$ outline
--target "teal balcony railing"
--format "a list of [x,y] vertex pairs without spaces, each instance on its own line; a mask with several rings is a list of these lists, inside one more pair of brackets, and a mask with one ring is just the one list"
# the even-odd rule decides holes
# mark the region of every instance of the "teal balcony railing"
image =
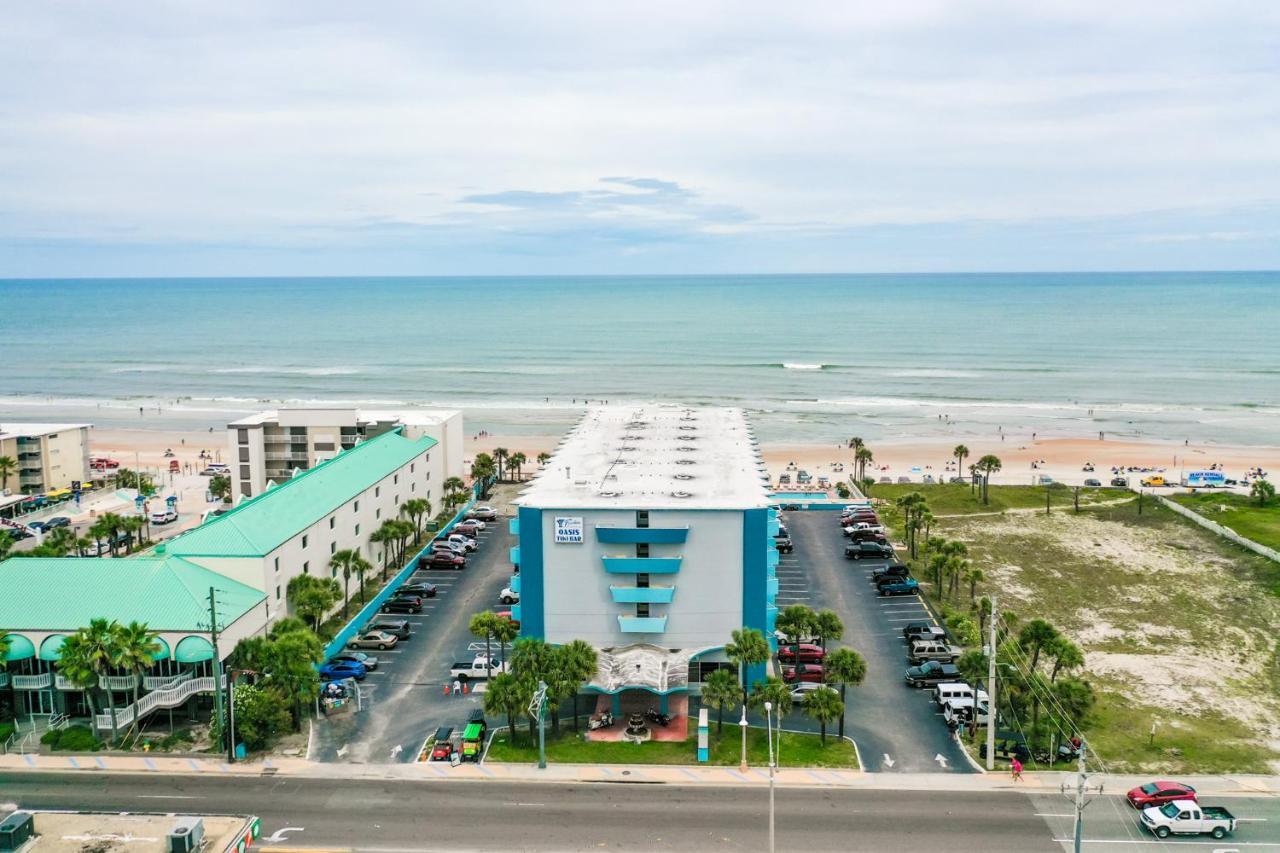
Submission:
[[771,538],[775,537],[780,531],[780,523],[776,517],[771,517],[768,521],[767,527],[768,529],[768,536]]
[[779,581],[776,577],[767,579],[767,599],[770,604],[774,603],[779,591]]
[[640,543],[659,544],[681,544],[687,541],[689,527],[667,528],[637,528],[596,526],[597,540],[605,544],[636,544]]
[[511,612],[513,621],[520,622],[521,618],[521,605],[519,603],[511,605]]
[[511,590],[517,594],[519,594],[521,590],[521,579],[520,575],[511,575],[508,586]]
[[519,521],[518,517],[509,518],[508,527],[509,533],[514,536],[519,536]]
[[672,602],[675,591],[675,586],[640,587],[611,585],[610,590],[613,602],[618,603],[635,603],[668,604]]
[[776,621],[778,612],[778,608],[771,604],[767,606],[766,615],[766,631],[771,636],[776,629]]
[[652,557],[648,558],[632,557],[607,557],[601,557],[605,570],[610,573],[629,574],[645,573],[652,574],[668,574],[678,572],[682,562],[682,557]]
[[780,561],[780,556],[778,551],[774,548],[770,547],[767,552],[767,565],[771,567],[776,567]]
[[625,633],[661,633],[665,632],[667,617],[645,617],[623,616],[618,617],[620,630]]
[[512,565],[516,566],[520,565],[520,546],[512,546],[509,554]]

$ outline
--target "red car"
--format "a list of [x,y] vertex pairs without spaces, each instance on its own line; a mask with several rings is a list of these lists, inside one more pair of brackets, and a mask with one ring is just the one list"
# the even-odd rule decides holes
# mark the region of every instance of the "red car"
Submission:
[[783,666],[783,678],[786,683],[795,683],[796,681],[812,683],[824,683],[824,671],[822,666],[818,664],[801,664],[797,675],[797,666]]
[[445,551],[435,551],[425,561],[427,567],[431,569],[449,569],[464,570],[466,562],[464,558]]
[[1139,810],[1152,806],[1158,806],[1177,800],[1197,800],[1195,788],[1185,784],[1166,780],[1159,780],[1132,789],[1125,795],[1131,806]]
[[[799,645],[799,660],[803,663],[820,663],[825,656],[825,650],[817,644],[803,643]],[[781,661],[795,661],[796,647],[791,645],[781,645],[778,651],[778,656]]]
[[518,629],[520,625],[519,621],[512,618],[512,611],[508,610],[501,610],[499,611],[495,611],[495,615],[500,618],[512,622]]
[[475,524],[468,522],[464,522],[457,525],[453,528],[452,532],[459,533],[473,539],[477,538],[479,533],[479,528]]

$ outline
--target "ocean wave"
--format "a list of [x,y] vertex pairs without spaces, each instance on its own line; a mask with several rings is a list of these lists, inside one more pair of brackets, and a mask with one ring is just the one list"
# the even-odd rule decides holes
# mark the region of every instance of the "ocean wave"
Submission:
[[956,370],[923,368],[917,369],[888,370],[885,375],[892,377],[907,378],[979,378],[983,375],[977,372]]
[[820,370],[827,366],[823,364],[801,363],[782,363],[782,368],[793,370]]
[[357,375],[364,372],[357,368],[341,366],[310,368],[274,367],[260,366],[242,366],[240,367],[216,368],[209,372],[217,374],[249,374],[324,376]]

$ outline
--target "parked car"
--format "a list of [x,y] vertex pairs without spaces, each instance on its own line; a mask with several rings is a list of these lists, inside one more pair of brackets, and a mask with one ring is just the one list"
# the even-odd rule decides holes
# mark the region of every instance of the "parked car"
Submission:
[[798,668],[794,665],[782,667],[784,681],[788,683],[798,682],[822,683],[824,679],[824,671],[822,666],[818,664],[800,664]]
[[1167,485],[1165,478],[1161,475],[1152,475],[1140,479],[1140,485],[1144,487],[1162,487]]
[[466,560],[463,556],[455,554],[450,551],[434,551],[426,559],[426,564],[428,568],[435,569],[448,569],[463,570],[466,564]]
[[343,661],[341,662],[330,662],[320,667],[319,674],[322,681],[335,681],[349,679],[364,680],[367,674],[367,670],[362,664]]
[[797,647],[800,663],[819,663],[825,658],[825,651],[821,646],[816,644],[802,643],[797,646],[789,645],[780,646],[778,653],[779,661],[793,662],[796,658]]
[[889,544],[873,541],[853,542],[845,547],[844,555],[846,559],[858,560],[863,559],[892,559],[895,555],[894,549]]
[[912,663],[917,664],[927,660],[936,660],[940,662],[953,663],[959,658],[962,650],[958,647],[936,640],[912,640],[908,653],[908,658]]
[[827,689],[827,685],[817,682],[805,682],[803,681],[795,684],[792,688],[791,693],[794,703],[798,704],[803,702],[805,695],[816,690]]
[[447,541],[453,544],[462,546],[465,552],[470,552],[475,551],[478,546],[476,539],[464,535],[460,533],[452,533],[447,537]]
[[905,672],[905,682],[912,687],[924,687],[958,680],[960,677],[958,669],[954,664],[935,661],[927,661],[917,666],[909,667]]
[[871,580],[877,589],[883,586],[900,582],[909,579],[909,577],[890,575],[883,575],[885,576],[875,577]]
[[498,520],[499,516],[496,509],[487,505],[478,505],[471,508],[466,514],[466,518],[487,522]]
[[391,616],[377,616],[365,626],[364,631],[379,631],[393,636],[401,640],[408,640],[411,635],[411,630],[407,620],[395,618]]
[[1127,488],[1129,484],[1128,479],[1124,477],[1114,477],[1110,482],[1111,486],[1116,487]]
[[470,661],[453,662],[450,669],[450,677],[465,684],[471,680],[483,680],[488,678],[491,671],[494,675],[509,672],[509,664],[495,659],[491,662],[485,655],[477,655]]
[[969,485],[970,482],[967,478],[958,476],[953,476],[948,479],[949,484]]
[[362,652],[352,651],[340,653],[330,658],[330,663],[337,662],[359,663],[364,666],[367,671],[373,671],[377,669],[379,661],[377,657]]
[[915,595],[919,594],[919,586],[917,581],[912,578],[907,578],[891,583],[883,584],[878,587],[878,594],[881,596],[904,595]]
[[517,603],[521,600],[519,594],[510,589],[510,587],[504,587],[499,594],[499,599],[502,604],[506,604],[508,605]]
[[422,606],[422,599],[416,596],[393,596],[383,603],[380,608],[380,612],[385,613],[395,613],[416,614],[421,612]]
[[1102,485],[1101,481],[1095,478],[1089,478],[1085,479],[1083,485],[1086,487],[1101,487]]
[[1211,806],[1201,806],[1196,800],[1175,800],[1159,806],[1146,807],[1142,812],[1141,825],[1161,839],[1167,838],[1171,835],[1193,835],[1208,834],[1217,839],[1222,839],[1237,828],[1237,820],[1226,808]]
[[883,577],[888,577],[905,578],[910,576],[910,572],[909,567],[901,563],[894,563],[894,564],[873,570],[872,575],[873,580],[878,580]]
[[72,524],[70,518],[63,516],[56,516],[45,521],[44,528],[46,532],[62,527],[68,527]]
[[884,545],[888,545],[888,539],[885,533],[869,529],[858,529],[853,531],[848,535],[852,543],[865,542],[875,542]]
[[467,553],[465,546],[459,543],[451,542],[447,540],[436,540],[432,542],[431,548],[432,552],[445,552],[454,554],[465,557]]
[[518,630],[520,624],[519,621],[512,618],[512,611],[508,610],[502,610],[494,612],[496,616],[502,619],[513,622]]
[[452,532],[461,534],[473,538],[477,538],[479,532],[482,528],[477,525],[481,522],[466,521],[459,524],[454,527]]
[[780,534],[774,537],[774,543],[775,547],[779,553],[792,553],[794,546],[790,535]]
[[438,590],[437,586],[433,584],[424,582],[409,582],[401,586],[394,594],[397,596],[407,595],[416,596],[422,598],[431,598],[436,597]]
[[347,645],[350,649],[373,648],[381,650],[392,648],[398,643],[398,636],[381,630],[368,630],[349,641]]
[[909,633],[904,630],[904,637],[909,644],[915,640],[928,639],[940,640],[945,641],[946,637],[946,631],[942,628],[929,623],[912,623],[912,628]]
[[26,529],[35,533],[44,534],[46,527],[46,522],[42,521],[33,521],[26,523]]
[[437,729],[434,736],[432,748],[429,757],[430,761],[450,760],[454,747],[452,740],[453,728],[449,726],[442,726]]
[[166,505],[165,506],[152,511],[149,516],[150,524],[158,526],[174,522],[178,519],[178,513],[172,506]]
[[1133,788],[1126,795],[1126,799],[1133,808],[1141,809],[1151,806],[1156,806],[1177,800],[1196,800],[1197,796],[1194,788],[1188,785],[1174,781],[1158,780],[1151,783]]
[[487,522],[478,518],[467,518],[459,524],[458,527],[467,526],[472,526],[479,530],[484,530],[487,526]]

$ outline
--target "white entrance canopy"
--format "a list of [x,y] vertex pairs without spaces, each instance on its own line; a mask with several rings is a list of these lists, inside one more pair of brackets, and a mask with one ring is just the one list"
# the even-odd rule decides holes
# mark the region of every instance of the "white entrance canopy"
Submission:
[[661,694],[686,690],[688,686],[688,665],[693,652],[685,650],[671,650],[648,644],[635,644],[630,646],[598,650],[598,670],[588,687],[600,692],[611,694],[630,689],[645,689]]

